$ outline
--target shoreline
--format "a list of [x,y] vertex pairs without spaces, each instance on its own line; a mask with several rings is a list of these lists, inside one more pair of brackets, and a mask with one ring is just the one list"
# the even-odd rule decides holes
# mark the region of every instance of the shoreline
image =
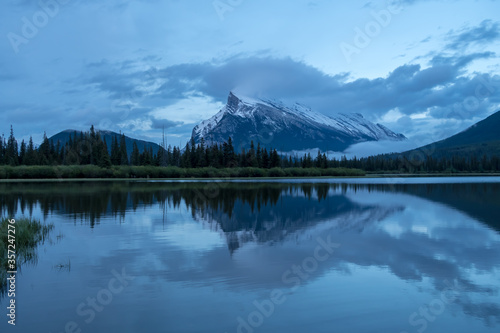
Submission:
[[24,179],[20,178],[16,179],[0,179],[0,183],[38,183],[77,182],[124,182],[147,181],[159,181],[182,182],[209,181],[230,181],[259,180],[284,180],[288,179],[293,180],[308,179],[312,179],[316,180],[321,179],[380,179],[403,178],[460,178],[469,177],[473,178],[478,177],[500,177],[500,173],[488,173],[450,174],[443,173],[439,174],[368,174],[364,176],[315,176],[293,177],[207,177],[163,178],[82,178],[44,178]]

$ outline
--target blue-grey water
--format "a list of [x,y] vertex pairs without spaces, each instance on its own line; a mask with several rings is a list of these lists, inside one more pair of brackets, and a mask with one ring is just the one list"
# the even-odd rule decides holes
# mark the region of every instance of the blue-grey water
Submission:
[[16,327],[7,324],[7,295],[1,296],[0,332],[177,332],[291,332],[499,332],[500,325],[500,178],[417,178],[330,180],[305,180],[246,182],[144,182],[0,183],[0,216],[18,219],[31,216],[55,227],[46,241],[36,249],[37,257],[22,266],[16,280]]

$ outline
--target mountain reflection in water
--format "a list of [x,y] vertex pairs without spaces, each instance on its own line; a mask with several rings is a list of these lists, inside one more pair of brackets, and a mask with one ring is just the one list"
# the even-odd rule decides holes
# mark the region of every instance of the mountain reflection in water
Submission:
[[[315,183],[207,183],[185,182],[168,183],[158,182],[80,182],[47,185],[43,183],[0,184],[0,216],[31,215],[38,209],[45,216],[63,216],[65,221],[97,228],[109,219],[131,224],[126,218],[143,209],[157,208],[160,214],[152,218],[153,235],[140,244],[141,249],[154,253],[156,265],[142,265],[139,274],[193,286],[208,286],[221,285],[232,290],[270,290],[283,287],[283,272],[312,254],[320,239],[333,241],[341,245],[302,282],[307,285],[333,271],[349,275],[353,267],[376,267],[390,271],[393,276],[411,283],[429,282],[434,296],[454,286],[460,291],[454,303],[464,315],[482,319],[488,327],[500,323],[500,304],[498,300],[500,257],[499,215],[500,201],[500,184],[399,184],[391,185]],[[187,220],[202,225],[205,236],[201,237],[183,227]],[[225,239],[226,249],[210,244],[206,231]],[[138,260],[134,249],[123,249],[115,256],[127,256],[129,261]],[[194,248],[200,250],[193,255]]]

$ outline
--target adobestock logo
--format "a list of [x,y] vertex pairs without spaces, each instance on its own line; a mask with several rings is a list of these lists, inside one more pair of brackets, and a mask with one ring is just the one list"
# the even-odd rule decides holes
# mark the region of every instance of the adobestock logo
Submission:
[[[108,305],[109,307],[115,297],[123,292],[131,283],[136,277],[128,275],[124,267],[120,272],[113,269],[111,272],[113,276],[104,287],[97,292],[94,297],[87,297],[85,301],[79,304],[76,308],[76,313],[79,317],[84,318],[84,323],[89,325],[94,321],[98,314],[103,312]],[[83,333],[85,326],[74,319],[66,322],[63,329],[56,333]]]
[[300,264],[294,264],[282,274],[282,281],[284,288],[273,289],[270,293],[268,298],[260,301],[256,300],[252,303],[254,310],[244,317],[238,316],[237,319],[238,326],[236,330],[237,333],[252,333],[256,332],[258,328],[264,325],[265,321],[274,314],[277,307],[285,303],[288,299],[286,291],[289,290],[292,292],[296,291],[302,284],[310,279],[312,274],[317,271],[322,263],[328,260],[341,245],[332,241],[331,236],[327,236],[326,240],[320,237],[316,238],[317,245],[314,249],[313,255],[307,257],[302,260]]
[[359,55],[363,49],[367,48],[371,44],[372,40],[379,36],[382,33],[383,29],[388,27],[391,23],[394,15],[396,15],[402,12],[402,7],[395,5],[389,5],[387,8],[379,11],[371,11],[370,15],[373,19],[365,24],[364,29],[357,27],[354,28],[355,35],[351,44],[346,42],[341,42],[339,46],[348,64],[351,63],[353,55]]
[[221,21],[224,21],[226,13],[228,12],[232,12],[235,8],[240,6],[245,1],[243,0],[227,0],[225,1],[217,0],[212,2],[212,4],[219,17]]
[[[440,293],[440,295],[421,307],[410,315],[408,321],[410,325],[414,328],[416,332],[421,333],[427,330],[428,326],[432,323],[436,321],[437,317],[443,314],[449,305],[459,301],[460,294],[465,290],[464,286],[457,283],[453,284],[448,281],[445,281],[446,288]],[[403,331],[400,333],[411,333],[407,331]]]
[[50,19],[58,15],[61,6],[67,4],[71,0],[41,0],[37,3],[40,9],[33,13],[30,18],[23,16],[21,19],[22,25],[20,34],[8,32],[7,37],[15,53],[19,53],[19,47],[24,44],[28,44],[31,39],[35,38],[38,34],[40,29],[44,28],[49,23]]

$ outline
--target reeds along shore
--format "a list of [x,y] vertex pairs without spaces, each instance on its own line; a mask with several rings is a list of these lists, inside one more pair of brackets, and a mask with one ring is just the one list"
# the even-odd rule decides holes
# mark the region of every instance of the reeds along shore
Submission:
[[272,177],[329,177],[364,176],[365,172],[359,169],[341,168],[329,168],[325,169],[319,168],[276,168],[268,169],[248,167],[246,168],[225,168],[219,169],[210,167],[200,168],[161,167],[151,166],[115,166],[108,168],[103,168],[91,165],[84,166],[20,166],[16,167],[6,166],[0,166],[0,179],[57,179],[108,178],[112,179],[145,178],[243,178],[255,177],[257,178]]
[[[22,218],[15,220],[12,224],[12,219],[6,218],[1,218],[0,223],[0,296],[4,294],[7,281],[6,277],[8,271],[19,270],[22,265],[28,262],[35,262],[37,258],[36,252],[36,248],[39,244],[44,242],[54,226],[52,224],[44,225],[40,221],[26,218]],[[14,268],[10,267],[9,258],[8,254],[13,254],[13,252],[8,253],[9,249],[15,252],[15,263]]]

